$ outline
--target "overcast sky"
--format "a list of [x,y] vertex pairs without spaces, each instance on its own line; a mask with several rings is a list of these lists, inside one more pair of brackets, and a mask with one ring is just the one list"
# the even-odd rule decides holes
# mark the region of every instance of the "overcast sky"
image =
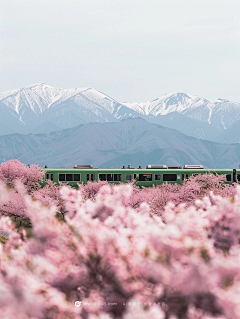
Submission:
[[145,101],[156,98],[164,94],[179,91],[202,96],[209,99],[219,97],[240,102],[240,0],[235,0],[101,0],[0,0],[0,92],[40,82],[44,82],[52,86],[65,88],[78,87],[92,87],[120,101]]

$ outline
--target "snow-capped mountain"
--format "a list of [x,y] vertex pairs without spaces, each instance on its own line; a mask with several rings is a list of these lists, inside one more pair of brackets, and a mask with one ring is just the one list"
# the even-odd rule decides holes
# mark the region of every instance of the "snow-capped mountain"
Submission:
[[43,83],[39,83],[41,84],[37,84],[6,92],[0,94],[0,101],[5,105],[16,112],[16,113],[20,115],[24,113],[24,106],[29,108],[36,114],[41,113],[50,107],[55,103],[59,103],[65,99],[71,98],[73,96],[85,90],[80,88],[72,89],[68,90],[51,87]]
[[91,101],[95,107],[93,108],[95,113],[98,114],[98,109],[104,109],[111,114],[113,113],[115,104],[117,104],[117,102],[103,94],[93,89],[89,88],[83,88],[65,89],[55,88],[48,85],[44,83],[41,83],[11,91],[0,93],[0,102],[1,102],[10,109],[14,111],[21,117],[23,117],[27,107],[34,113],[38,115],[49,109],[57,106],[68,101],[74,102],[81,105],[83,99],[87,104],[87,101]]
[[151,116],[165,115],[172,112],[177,112],[182,113],[187,110],[192,109],[207,104],[208,101],[198,96],[188,95],[184,93],[174,93],[172,94],[166,94],[159,98],[150,101],[137,103],[134,102],[130,103],[123,103],[128,107],[144,115],[153,115]]
[[218,135],[229,129],[233,125],[240,119],[240,103],[236,103],[221,99],[208,100],[197,96],[181,93],[166,94],[159,98],[147,102],[131,103],[121,103],[106,95],[92,88],[82,88],[64,89],[52,87],[44,83],[40,83],[11,91],[0,93],[0,135],[15,133],[45,133],[72,127],[90,122],[114,122],[128,118],[141,117],[151,122],[163,125],[167,127],[177,129],[185,134],[199,138],[213,140],[217,140]]
[[137,103],[123,103],[128,107],[141,114],[146,116],[152,122],[161,124],[171,128],[177,129],[185,134],[200,138],[212,140],[218,140],[217,136],[222,132],[230,128],[236,121],[240,120],[240,103],[230,102],[230,101],[218,98],[210,100],[204,99],[204,98],[184,93],[175,93],[171,94],[167,94],[157,99],[145,102]]
[[231,126],[236,120],[236,118],[240,120],[240,103],[236,103],[226,100],[218,98],[210,100],[210,101],[201,97],[196,96],[183,93],[174,93],[172,94],[167,94],[157,99],[145,102],[137,103],[123,103],[128,107],[134,110],[139,113],[147,116],[151,115],[155,117],[170,114],[168,113],[178,112],[198,121],[202,121],[211,124],[214,122],[216,122],[221,125],[225,129]]
[[[21,133],[43,132],[60,129],[71,127],[82,123],[95,122],[101,122],[116,121],[123,118],[134,116],[136,112],[106,95],[94,89],[90,88],[61,89],[52,87],[44,83],[40,83],[19,89],[6,92],[0,94],[0,113],[2,113],[0,122],[3,126],[0,130],[1,135],[18,132]],[[9,118],[6,124],[6,117]],[[15,125],[10,125],[12,121]]]

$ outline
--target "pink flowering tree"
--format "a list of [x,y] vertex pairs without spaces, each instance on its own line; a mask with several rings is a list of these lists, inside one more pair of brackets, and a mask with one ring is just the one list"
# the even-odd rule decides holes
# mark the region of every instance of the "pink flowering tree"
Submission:
[[[59,191],[65,212],[65,223],[56,219],[57,203],[43,204],[27,193],[23,195],[26,207],[26,214],[31,221],[33,237],[27,238],[23,228],[19,233],[14,230],[14,225],[8,217],[0,217],[0,228],[9,233],[9,237],[5,245],[0,245],[1,249],[0,279],[1,283],[0,311],[2,319],[21,318],[72,318],[76,319],[117,318],[129,319],[150,318],[226,318],[240,318],[239,302],[240,276],[239,262],[240,252],[239,246],[240,222],[240,189],[236,187],[234,199],[212,194],[197,200],[193,205],[168,203],[162,213],[162,217],[152,213],[149,204],[142,202],[134,208],[131,201],[135,188],[130,184],[114,186],[102,185],[93,198],[85,198],[82,190],[76,190],[63,185]],[[0,188],[0,203],[11,202],[10,190],[1,183]]]
[[[0,211],[9,216],[17,215],[29,219],[32,226],[32,234],[28,237],[23,227],[16,231],[14,223],[6,216],[0,217],[0,230],[5,236],[5,244],[0,244],[0,280],[1,284],[0,311],[2,319],[42,318],[107,319],[113,318],[131,319],[148,318],[165,319],[227,318],[236,319],[240,317],[239,299],[240,283],[239,259],[240,255],[240,187],[224,185],[221,176],[204,175],[192,177],[182,185],[165,184],[157,187],[140,189],[132,184],[110,185],[104,182],[87,183],[77,190],[65,185],[56,185],[50,181],[41,189],[39,185],[40,174],[28,167],[24,167],[17,162],[13,162],[0,168]],[[64,221],[56,217],[60,211],[65,215]]]
[[26,208],[24,198],[24,193],[32,194],[36,191],[40,189],[40,183],[43,179],[44,172],[42,170],[38,165],[33,165],[27,166],[18,160],[8,160],[10,161],[4,162],[0,165],[0,179],[1,183],[5,184],[9,190],[9,195],[12,199],[6,203],[0,204],[0,212],[5,215],[18,217],[22,218],[26,217],[25,214]]
[[0,166],[0,180],[6,184],[9,188],[14,188],[16,183],[17,182],[21,182],[26,188],[28,192],[32,192],[32,191],[40,188],[40,184],[38,183],[43,180],[44,172],[38,165],[31,165],[27,166],[19,161],[20,160],[13,159],[15,160],[10,160],[6,162],[3,162]]
[[[206,196],[211,196],[211,194],[218,195],[231,198],[235,195],[236,191],[236,185],[231,185],[224,183],[225,177],[224,175],[216,175],[210,173],[206,174],[199,174],[191,177],[181,185],[173,184],[164,184],[148,189],[147,193],[148,201],[146,201],[150,203],[151,211],[161,216],[168,202],[172,202],[177,206],[183,203],[187,206],[195,205],[195,201],[199,198],[202,198]],[[152,200],[150,199],[152,196]]]
[[108,185],[108,182],[106,181],[93,181],[95,182],[88,181],[87,184],[78,184],[78,186],[82,193],[83,199],[88,200],[86,199],[90,199],[95,200],[97,194],[103,185]]
[[184,185],[198,185],[199,189],[195,194],[199,197],[203,197],[207,195],[211,192],[212,192],[216,195],[220,195],[224,197],[232,197],[235,195],[236,191],[234,185],[233,186],[225,183],[225,179],[226,175],[221,175],[209,173],[204,173],[206,174],[197,174],[196,176],[192,176],[186,181]]

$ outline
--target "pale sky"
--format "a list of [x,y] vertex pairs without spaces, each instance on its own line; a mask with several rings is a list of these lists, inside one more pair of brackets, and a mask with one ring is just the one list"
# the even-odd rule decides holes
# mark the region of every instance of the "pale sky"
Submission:
[[78,87],[92,87],[120,101],[147,101],[165,94],[179,91],[204,97],[209,99],[218,97],[240,102],[240,0],[104,0],[0,0],[0,92],[18,88],[43,81],[52,86],[65,88]]

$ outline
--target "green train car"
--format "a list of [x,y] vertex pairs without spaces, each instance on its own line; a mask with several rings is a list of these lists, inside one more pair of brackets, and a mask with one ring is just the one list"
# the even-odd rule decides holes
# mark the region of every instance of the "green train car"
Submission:
[[232,169],[205,169],[200,165],[186,165],[183,167],[168,167],[165,165],[149,165],[144,169],[139,166],[139,168],[131,168],[130,166],[119,169],[115,169],[93,168],[92,165],[76,165],[71,169],[52,169],[45,167],[44,169],[46,172],[44,181],[49,180],[58,183],[66,183],[76,188],[78,183],[83,183],[85,184],[89,181],[106,181],[110,183],[118,184],[123,182],[126,183],[136,180],[136,185],[141,187],[143,186],[148,187],[165,183],[169,183],[174,184],[174,183],[181,184],[191,176],[198,174],[212,173],[221,175],[225,175],[225,182],[230,184],[234,182],[240,182],[240,170]]

